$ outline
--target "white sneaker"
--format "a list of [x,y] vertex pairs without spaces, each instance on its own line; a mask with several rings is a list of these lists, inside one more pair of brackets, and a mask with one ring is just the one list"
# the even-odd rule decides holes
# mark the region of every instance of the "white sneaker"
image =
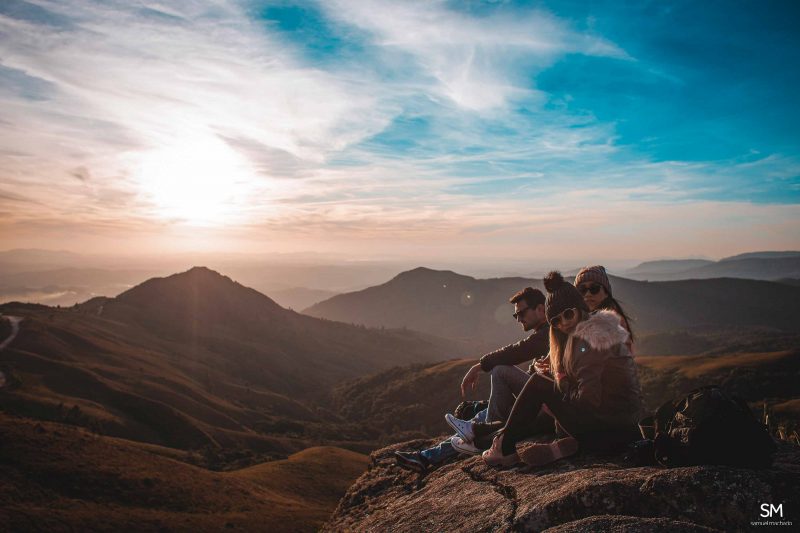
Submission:
[[461,420],[448,413],[445,416],[445,420],[462,439],[467,442],[472,442],[474,439],[474,434],[471,421]]
[[457,451],[463,454],[472,455],[478,455],[483,452],[473,444],[471,442],[467,442],[459,436],[453,436],[450,441],[453,448]]

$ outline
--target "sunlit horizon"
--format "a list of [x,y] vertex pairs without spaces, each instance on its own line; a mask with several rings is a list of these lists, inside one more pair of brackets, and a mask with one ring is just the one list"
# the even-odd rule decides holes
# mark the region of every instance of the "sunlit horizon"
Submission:
[[748,251],[800,249],[800,111],[794,95],[800,37],[786,21],[797,19],[793,4],[719,6],[678,2],[638,7],[557,2],[460,3],[335,0],[331,2],[199,1],[191,4],[17,0],[0,5],[0,249],[33,248],[105,254],[155,256],[168,253],[318,254],[322,257],[438,264],[503,261],[575,263],[580,261],[628,263],[665,258],[720,258]]

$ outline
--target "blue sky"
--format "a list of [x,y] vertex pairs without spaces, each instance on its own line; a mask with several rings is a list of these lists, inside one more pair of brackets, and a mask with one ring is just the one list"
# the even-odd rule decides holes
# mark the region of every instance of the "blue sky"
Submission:
[[796,2],[501,2],[277,1],[103,2],[10,0],[0,4],[0,122],[0,209],[4,248],[26,243],[50,248],[69,239],[90,249],[106,249],[123,239],[144,250],[183,248],[343,252],[359,257],[517,257],[520,251],[548,258],[593,259],[720,256],[751,250],[798,248],[800,238],[800,109],[796,95],[800,79],[800,5]]

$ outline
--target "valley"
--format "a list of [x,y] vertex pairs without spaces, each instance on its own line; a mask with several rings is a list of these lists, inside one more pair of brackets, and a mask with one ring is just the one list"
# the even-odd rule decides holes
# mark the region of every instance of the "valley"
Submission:
[[[0,491],[6,522],[21,526],[105,528],[96,519],[105,514],[111,526],[127,529],[137,522],[144,528],[251,529],[257,523],[272,530],[314,530],[322,525],[351,481],[367,466],[367,452],[399,442],[445,436],[449,430],[442,417],[460,402],[459,381],[483,351],[518,340],[524,335],[510,317],[509,295],[534,280],[515,278],[480,280],[450,272],[417,269],[403,273],[386,284],[355,293],[345,293],[311,308],[319,318],[284,309],[270,298],[210,269],[197,267],[183,273],[148,280],[114,297],[96,297],[68,308],[13,302],[0,305],[0,332],[7,341],[0,355],[4,384],[0,389],[0,424],[5,434]],[[748,401],[755,412],[768,419],[773,433],[789,438],[797,431],[800,372],[796,287],[773,282],[731,279],[652,283],[612,279],[636,319],[637,362],[648,409],[706,383],[717,383]],[[473,399],[488,398],[489,376],[483,376]]]

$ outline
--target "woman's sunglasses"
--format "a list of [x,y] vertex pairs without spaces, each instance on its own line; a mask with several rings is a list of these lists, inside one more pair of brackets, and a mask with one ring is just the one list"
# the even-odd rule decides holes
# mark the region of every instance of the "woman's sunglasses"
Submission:
[[588,292],[592,295],[596,295],[602,287],[602,285],[595,283],[589,285],[582,284],[578,288],[579,293],[583,296]]
[[576,313],[576,308],[570,308],[565,310],[561,314],[557,315],[550,320],[550,325],[553,327],[558,327],[562,320],[569,321],[575,317]]

